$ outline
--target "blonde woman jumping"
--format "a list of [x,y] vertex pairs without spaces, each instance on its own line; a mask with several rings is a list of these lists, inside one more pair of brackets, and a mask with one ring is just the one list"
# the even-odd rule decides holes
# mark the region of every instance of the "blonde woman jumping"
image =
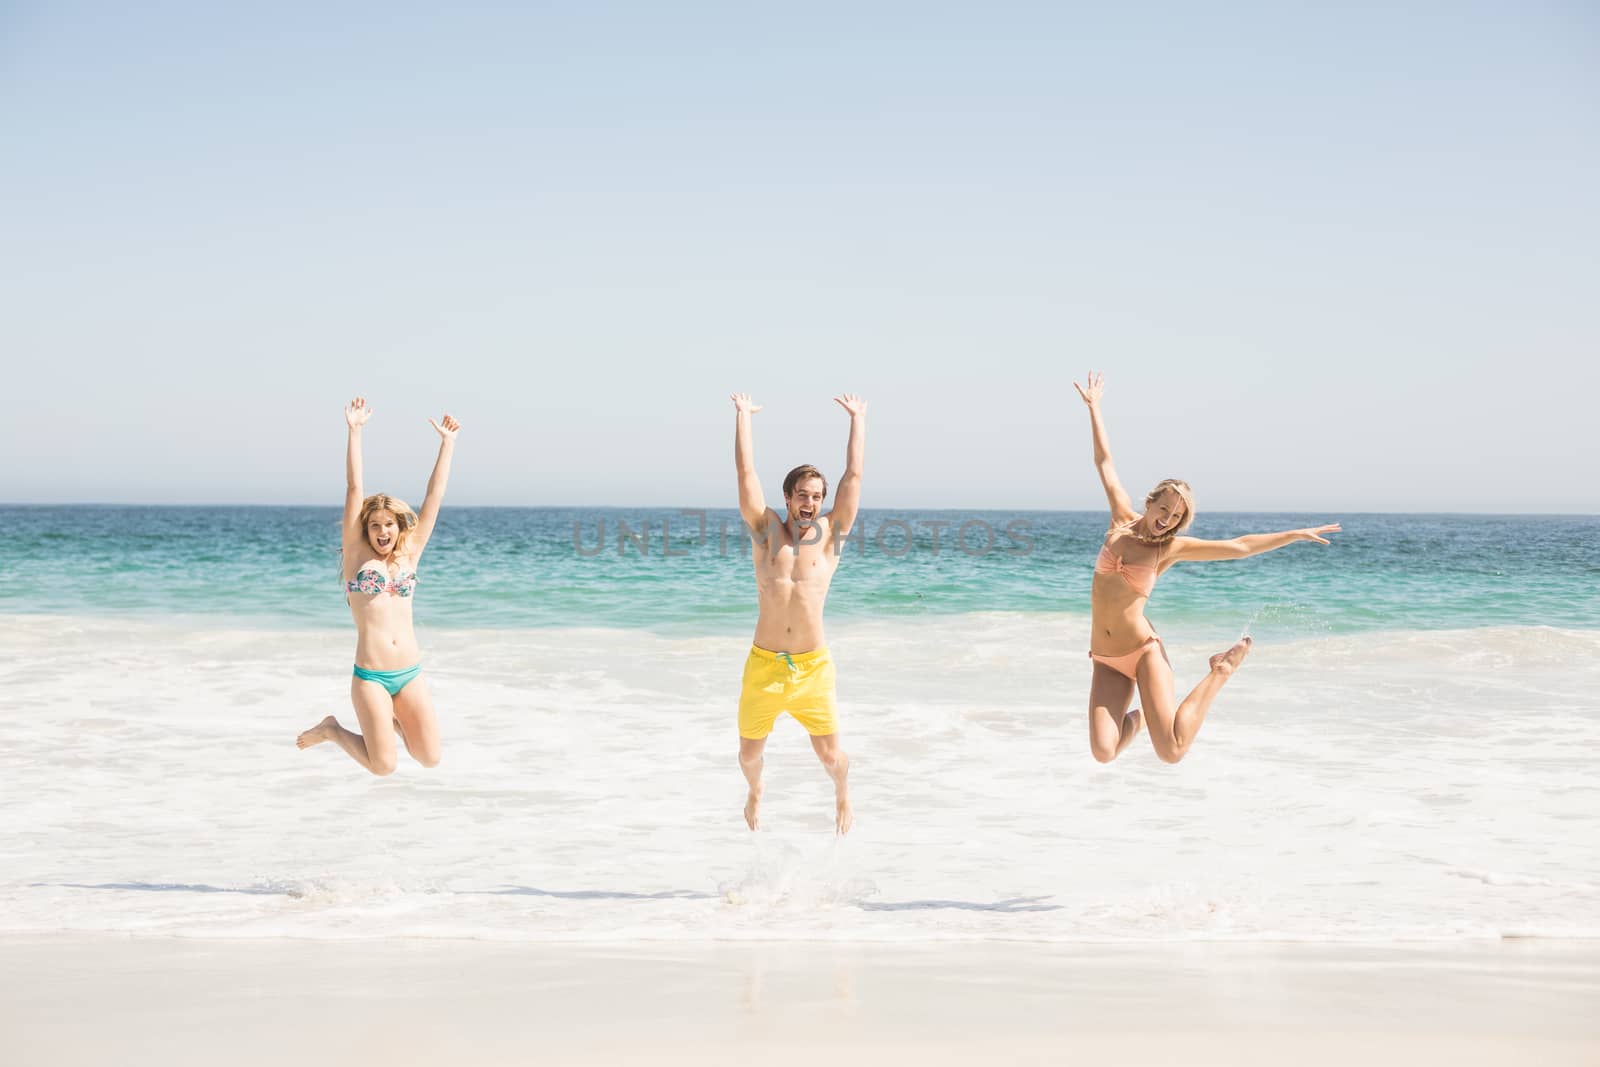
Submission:
[[399,499],[382,494],[363,496],[361,430],[372,414],[363,397],[356,397],[345,410],[348,432],[346,463],[347,483],[342,526],[342,578],[358,636],[350,695],[361,733],[347,730],[331,715],[297,737],[302,749],[330,740],[375,776],[393,773],[397,762],[395,735],[398,731],[410,755],[423,767],[435,767],[440,759],[440,739],[430,691],[421,673],[420,650],[413,628],[412,599],[420,559],[434,528],[446,488],[459,423],[447,413],[440,421],[428,420],[442,440],[419,515]]
[[[1250,637],[1210,657],[1208,675],[1181,701],[1176,699],[1173,672],[1164,645],[1143,613],[1158,576],[1177,562],[1241,559],[1303,541],[1329,544],[1322,535],[1341,530],[1338,524],[1280,532],[1244,535],[1221,542],[1178,536],[1194,519],[1193,493],[1187,483],[1174,479],[1160,481],[1145,498],[1143,513],[1135,510],[1114,469],[1100,408],[1104,376],[1092,373],[1084,385],[1074,385],[1089,409],[1096,466],[1110,505],[1110,525],[1096,561],[1092,586],[1090,656],[1093,666],[1089,707],[1090,748],[1096,760],[1107,763],[1122,753],[1145,726],[1157,755],[1163,762],[1176,763],[1188,752],[1216,696],[1250,651]],[[1144,709],[1129,710],[1136,686]]]

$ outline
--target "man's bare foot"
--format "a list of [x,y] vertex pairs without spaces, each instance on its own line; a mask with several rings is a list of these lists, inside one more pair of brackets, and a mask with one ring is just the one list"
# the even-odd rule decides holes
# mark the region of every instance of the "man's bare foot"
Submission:
[[299,734],[296,743],[299,748],[304,749],[331,739],[333,730],[337,728],[337,720],[333,715],[329,715],[317,725]]
[[762,789],[759,785],[750,789],[744,811],[744,816],[750,830],[754,831],[759,829],[759,807]]
[[1244,637],[1227,651],[1211,656],[1209,662],[1211,670],[1220,673],[1225,676],[1230,675],[1240,666],[1254,643],[1250,637]]
[[847,834],[853,823],[853,815],[848,795],[847,778],[849,766],[849,758],[842,750],[838,755],[835,766],[828,771],[836,786],[836,834],[841,835]]

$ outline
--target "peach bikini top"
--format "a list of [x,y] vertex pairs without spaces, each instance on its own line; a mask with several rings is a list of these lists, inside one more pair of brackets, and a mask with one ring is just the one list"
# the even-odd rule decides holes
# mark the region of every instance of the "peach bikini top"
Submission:
[[1157,567],[1152,565],[1128,564],[1120,557],[1112,553],[1106,545],[1102,544],[1095,565],[1095,573],[1102,574],[1116,573],[1121,575],[1129,586],[1142,596],[1149,597],[1153,591],[1157,576]]

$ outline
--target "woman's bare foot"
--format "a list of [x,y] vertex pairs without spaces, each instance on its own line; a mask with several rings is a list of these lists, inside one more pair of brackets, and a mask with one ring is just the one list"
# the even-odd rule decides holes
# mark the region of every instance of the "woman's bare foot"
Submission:
[[297,738],[297,745],[301,750],[332,739],[332,731],[337,729],[337,720],[333,715],[329,715],[317,725],[299,734]]
[[836,798],[836,835],[846,835],[853,825],[853,814],[848,797],[841,792]]
[[1251,649],[1253,642],[1249,636],[1243,638],[1228,650],[1210,657],[1209,663],[1212,671],[1220,673],[1225,676],[1230,675],[1240,666]]
[[761,796],[762,786],[752,786],[748,794],[744,812],[745,819],[750,830],[754,831],[759,829],[759,807]]

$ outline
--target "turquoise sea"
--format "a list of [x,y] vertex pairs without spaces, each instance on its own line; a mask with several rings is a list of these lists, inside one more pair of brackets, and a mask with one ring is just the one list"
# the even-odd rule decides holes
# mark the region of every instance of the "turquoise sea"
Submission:
[[[1600,629],[1600,517],[1358,514],[1204,513],[1190,534],[1214,539],[1341,520],[1345,529],[1326,547],[1306,543],[1243,561],[1181,565],[1164,576],[1148,609],[1156,625],[1221,624],[1268,637],[1517,625]],[[602,509],[446,507],[423,565],[416,618],[423,627],[514,629],[576,626],[709,633],[746,631],[754,625],[754,592],[746,544],[734,509]],[[327,507],[0,506],[0,614],[224,617],[234,623],[269,628],[325,628],[349,624],[338,578],[338,508]],[[929,616],[995,611],[1084,613],[1104,512],[867,511],[830,594],[829,618]]]

